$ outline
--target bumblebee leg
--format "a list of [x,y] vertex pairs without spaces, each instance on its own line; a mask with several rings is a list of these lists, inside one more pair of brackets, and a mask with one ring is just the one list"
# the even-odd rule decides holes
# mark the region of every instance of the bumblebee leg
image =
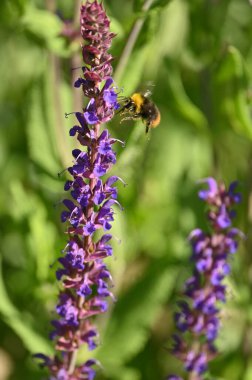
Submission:
[[127,104],[123,106],[121,106],[123,107],[119,109],[116,113],[117,114],[131,113],[131,114],[135,112],[135,108],[134,106],[130,106]]
[[133,115],[131,116],[123,117],[120,122],[121,124],[122,121],[129,120],[138,120],[139,118],[139,116],[135,116]]
[[117,111],[114,113],[117,115],[125,112],[125,106],[121,108]]
[[148,122],[146,125],[146,130],[145,128],[146,135],[148,133],[150,128],[150,124]]

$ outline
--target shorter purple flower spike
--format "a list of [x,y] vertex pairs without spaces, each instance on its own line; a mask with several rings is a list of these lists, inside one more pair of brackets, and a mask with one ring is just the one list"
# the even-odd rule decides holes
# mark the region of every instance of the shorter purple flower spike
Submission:
[[[232,228],[232,219],[234,215],[233,205],[240,202],[241,196],[236,190],[237,182],[233,182],[226,191],[224,184],[219,184],[212,178],[207,178],[199,182],[207,184],[207,189],[199,191],[199,197],[207,203],[209,207],[207,216],[212,228],[212,233],[208,234],[199,229],[193,230],[189,236],[189,240],[192,247],[192,253],[191,260],[194,267],[193,276],[186,281],[184,293],[184,299],[178,303],[179,310],[174,315],[175,323],[179,333],[173,336],[173,344],[172,353],[183,362],[185,371],[193,373],[195,377],[199,380],[203,379],[208,367],[208,362],[216,356],[217,352],[213,344],[217,337],[220,323],[219,318],[219,302],[224,303],[226,300],[226,287],[222,282],[230,272],[231,268],[227,261],[230,254],[234,254],[237,250],[240,237],[244,239],[244,234],[236,228]],[[172,380],[181,378],[171,374],[167,379]]]

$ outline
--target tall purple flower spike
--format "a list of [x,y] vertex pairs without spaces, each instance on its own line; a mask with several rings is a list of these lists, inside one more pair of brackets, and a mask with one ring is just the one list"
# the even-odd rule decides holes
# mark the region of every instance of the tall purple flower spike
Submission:
[[[78,350],[83,344],[87,346],[89,350],[93,350],[98,342],[98,334],[93,322],[93,316],[106,312],[108,305],[108,298],[114,298],[110,290],[112,283],[112,278],[103,260],[107,257],[112,255],[112,248],[110,244],[111,236],[108,232],[111,228],[114,217],[113,205],[121,206],[117,200],[116,181],[123,181],[117,176],[102,178],[116,162],[116,154],[111,146],[118,141],[111,137],[107,129],[101,131],[100,126],[111,119],[118,107],[117,96],[113,85],[111,60],[112,56],[107,52],[114,36],[109,30],[110,22],[103,8],[102,4],[97,1],[92,2],[88,0],[80,9],[81,34],[84,40],[82,51],[84,65],[82,69],[83,77],[76,80],[75,87],[81,87],[85,96],[89,98],[88,106],[82,111],[74,113],[78,122],[70,131],[70,136],[76,136],[80,144],[84,146],[84,150],[78,149],[73,150],[73,165],[67,169],[72,178],[65,183],[65,190],[70,192],[71,197],[63,201],[65,208],[61,215],[62,222],[68,224],[67,230],[68,242],[59,261],[61,266],[56,273],[57,279],[61,284],[61,290],[56,308],[57,318],[52,321],[53,329],[51,337],[55,344],[56,353],[53,358],[40,354],[34,355],[41,360],[41,365],[48,368],[50,375],[49,380],[92,380],[96,376],[93,367],[96,361],[92,359],[81,365],[75,363]],[[99,237],[95,232],[99,230],[105,232],[99,232]]]
[[[241,195],[236,190],[237,181],[232,183],[227,190],[222,183],[218,185],[214,178],[207,178],[200,181],[200,183],[205,183],[207,188],[199,191],[198,196],[208,204],[207,218],[210,223],[212,232],[206,233],[200,229],[196,229],[191,232],[189,238],[192,248],[192,253],[191,260],[194,267],[193,272],[193,276],[186,281],[183,300],[178,303],[178,311],[174,316],[176,327],[178,331],[173,337],[173,354],[183,362],[185,371],[189,373],[185,378],[203,380],[208,369],[208,362],[218,354],[214,344],[218,334],[220,324],[219,311],[219,304],[226,302],[226,287],[223,283],[224,278],[230,273],[230,266],[227,261],[230,254],[234,254],[238,247],[239,238],[244,238],[243,233],[236,228],[232,227],[232,220],[235,215],[233,208],[234,204],[241,202]],[[183,380],[181,377],[174,375],[169,375],[166,380]]]

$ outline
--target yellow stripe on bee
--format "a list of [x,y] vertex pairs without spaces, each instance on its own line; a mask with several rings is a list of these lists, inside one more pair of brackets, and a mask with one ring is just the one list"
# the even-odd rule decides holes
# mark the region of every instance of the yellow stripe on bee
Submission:
[[143,104],[144,98],[142,94],[138,93],[134,93],[131,97],[131,99],[134,103],[136,107],[136,113],[140,113],[142,104]]
[[155,120],[152,121],[151,126],[153,128],[155,128],[160,124],[161,118],[160,112],[158,112],[158,114]]

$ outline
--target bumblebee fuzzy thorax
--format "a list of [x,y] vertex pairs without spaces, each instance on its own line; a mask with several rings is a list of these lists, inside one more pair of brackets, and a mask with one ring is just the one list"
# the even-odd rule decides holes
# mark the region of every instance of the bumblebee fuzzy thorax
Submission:
[[142,119],[142,120],[146,126],[146,132],[147,134],[150,128],[156,128],[160,123],[161,118],[159,110],[155,103],[149,99],[147,95],[140,93],[134,93],[132,96],[124,98],[122,108],[118,111],[120,113],[128,115],[121,120],[135,120]]
[[130,98],[134,104],[136,108],[136,113],[141,113],[141,108],[143,104],[145,99],[143,95],[140,93],[134,93]]

